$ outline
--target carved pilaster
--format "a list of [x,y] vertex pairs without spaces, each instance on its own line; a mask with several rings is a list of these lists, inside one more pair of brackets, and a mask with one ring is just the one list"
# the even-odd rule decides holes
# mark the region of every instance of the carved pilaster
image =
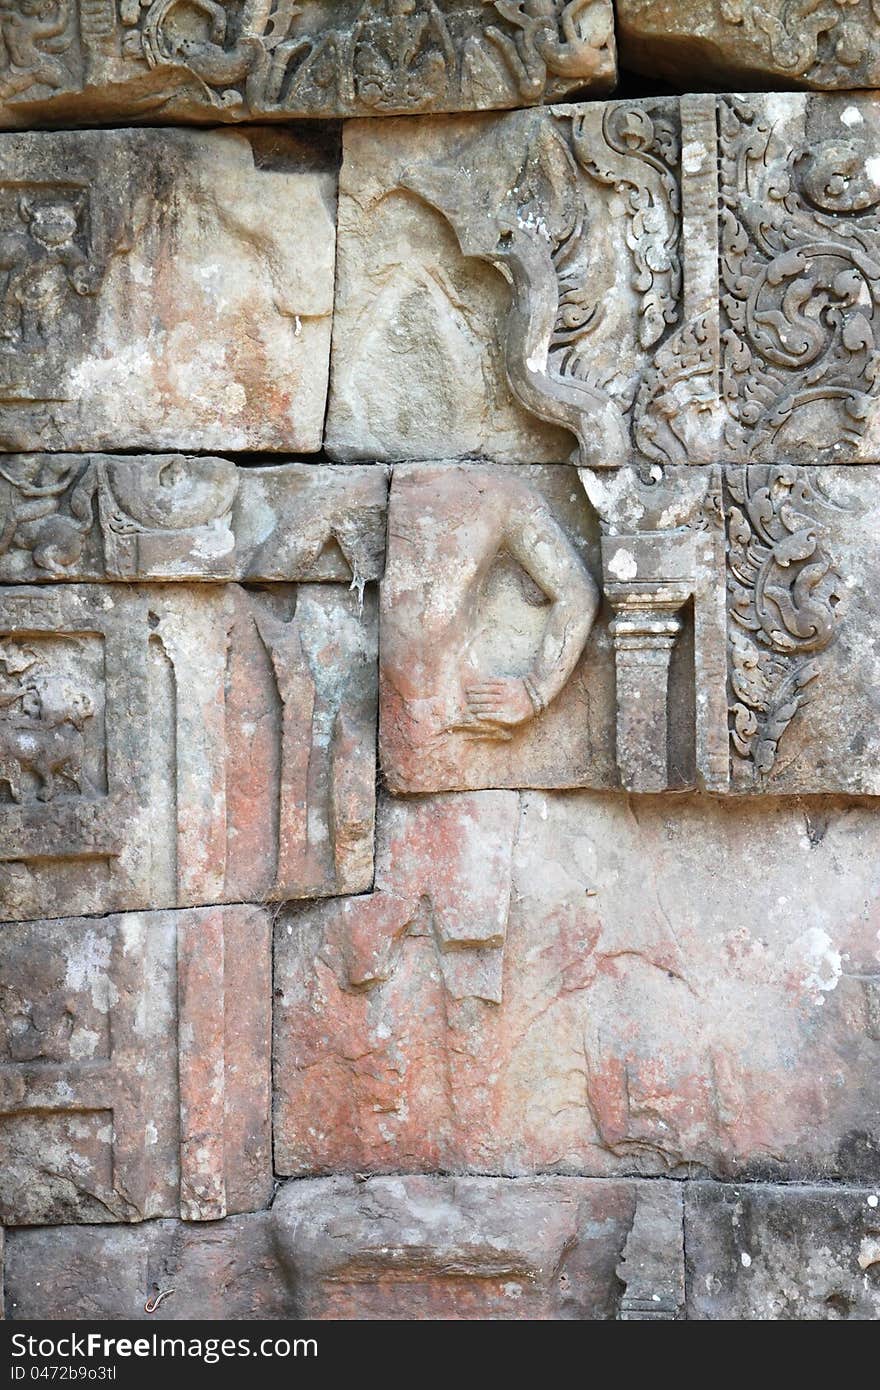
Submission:
[[687,592],[643,591],[641,586],[617,586],[605,591],[617,615],[611,625],[615,654],[617,705],[617,761],[623,788],[636,792],[662,791],[668,787],[668,700],[669,668],[673,648],[684,624],[677,611],[687,600]]

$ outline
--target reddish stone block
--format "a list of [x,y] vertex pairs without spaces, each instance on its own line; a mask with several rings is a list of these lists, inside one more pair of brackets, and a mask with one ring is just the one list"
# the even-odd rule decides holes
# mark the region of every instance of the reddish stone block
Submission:
[[0,1151],[0,1217],[8,1224],[127,1221],[179,1214],[192,1221],[263,1207],[273,1191],[269,1122],[271,961],[269,915],[262,909],[236,906],[4,925],[0,932]]
[[[691,1174],[696,1170],[724,1177],[869,1180],[878,1172],[880,1096],[877,823],[869,807],[677,799],[673,810],[657,800],[581,794],[522,796],[503,945],[496,923],[507,894],[488,887],[499,822],[489,806],[503,806],[505,847],[515,825],[512,795],[495,792],[384,803],[379,822],[380,875],[375,895],[290,911],[276,925],[275,1084],[276,1162],[282,1173],[413,1171]],[[467,860],[487,906],[448,949],[442,946],[443,901],[462,871],[443,834],[428,829],[438,811],[466,829]]]

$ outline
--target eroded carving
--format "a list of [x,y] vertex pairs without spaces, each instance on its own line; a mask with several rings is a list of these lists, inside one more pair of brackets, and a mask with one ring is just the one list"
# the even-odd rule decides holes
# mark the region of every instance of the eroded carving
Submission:
[[736,764],[743,759],[759,786],[773,768],[783,736],[801,707],[809,702],[822,667],[819,657],[838,635],[839,606],[846,589],[827,550],[823,515],[835,506],[822,490],[821,474],[779,465],[726,470],[730,619],[731,742]]
[[725,439],[734,456],[764,460],[807,438],[829,461],[840,454],[841,445],[859,446],[880,384],[880,361],[875,327],[880,282],[880,183],[871,175],[870,140],[857,132],[845,139],[827,138],[812,148],[779,148],[759,106],[730,98],[719,103],[720,131],[721,269],[724,359],[723,392],[732,418]]
[[[290,0],[118,0],[92,0],[23,0],[13,15],[0,10],[0,99],[11,103],[10,118],[28,101],[49,112],[56,93],[87,110],[94,101],[104,113],[160,108],[184,117],[214,112],[224,120],[303,115],[336,116],[466,110],[539,103],[582,87],[610,88],[615,70],[612,12],[607,0],[385,0],[348,0],[343,4],[300,5]],[[79,41],[74,22],[79,9]]]
[[560,696],[582,656],[598,610],[599,593],[582,557],[539,491],[511,470],[442,465],[397,471],[394,483],[388,569],[382,591],[383,635],[381,704],[383,764],[394,785],[411,790],[465,785],[473,747],[510,744],[514,760],[533,727]]
[[0,1185],[0,1214],[6,1224],[126,1221],[181,1214],[187,1221],[209,1220],[263,1205],[271,1191],[269,1112],[270,941],[268,915],[260,908],[230,907],[131,916],[4,924],[0,939],[0,1121],[4,1156]]
[[653,0],[618,0],[618,36],[624,66],[693,88],[700,82],[719,90],[770,89],[793,86],[847,90],[876,87],[880,67],[880,48],[877,37],[879,12],[877,0],[711,0],[681,0],[660,9]]
[[328,372],[335,226],[332,208],[335,177],[307,143],[279,132],[271,160],[239,135],[177,131],[163,134],[122,130],[0,135],[0,445],[5,451],[122,448],[262,448],[312,451],[319,446]]

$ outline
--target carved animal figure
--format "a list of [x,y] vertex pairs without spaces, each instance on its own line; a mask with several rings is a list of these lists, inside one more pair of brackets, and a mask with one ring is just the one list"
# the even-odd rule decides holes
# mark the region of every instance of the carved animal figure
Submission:
[[80,297],[93,294],[97,286],[97,271],[76,241],[78,220],[75,208],[68,201],[56,200],[50,203],[35,203],[31,197],[21,196],[17,210],[25,229],[0,235],[0,277],[6,276],[0,295],[0,339],[31,349],[49,345],[53,339],[57,317],[67,292],[71,290]]
[[69,30],[69,0],[0,0],[0,99],[7,99],[40,84],[55,89],[63,88],[70,81],[70,74],[56,55],[66,51],[72,43],[72,34]]
[[[49,457],[32,479],[16,477],[0,467],[0,478],[10,485],[12,491],[5,515],[0,501],[0,558],[11,549],[30,551],[34,565],[51,573],[61,573],[81,556],[86,535],[93,523],[92,501],[96,487],[95,470],[89,465],[76,477],[80,464]],[[68,516],[60,512],[63,495],[73,485],[67,501]]]
[[73,696],[60,711],[44,708],[39,718],[14,717],[0,721],[0,783],[6,782],[13,800],[19,803],[24,800],[23,772],[33,773],[39,783],[36,796],[39,801],[50,802],[56,794],[58,778],[68,783],[82,796],[92,790],[83,770],[85,751],[83,732],[86,721],[94,715],[93,703],[87,695],[80,693]]

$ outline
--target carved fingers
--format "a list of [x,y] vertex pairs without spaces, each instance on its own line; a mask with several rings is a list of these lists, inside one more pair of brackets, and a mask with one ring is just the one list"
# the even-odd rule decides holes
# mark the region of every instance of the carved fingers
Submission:
[[480,722],[510,727],[526,722],[535,715],[535,707],[524,680],[518,677],[498,677],[478,682],[465,688],[468,714]]

